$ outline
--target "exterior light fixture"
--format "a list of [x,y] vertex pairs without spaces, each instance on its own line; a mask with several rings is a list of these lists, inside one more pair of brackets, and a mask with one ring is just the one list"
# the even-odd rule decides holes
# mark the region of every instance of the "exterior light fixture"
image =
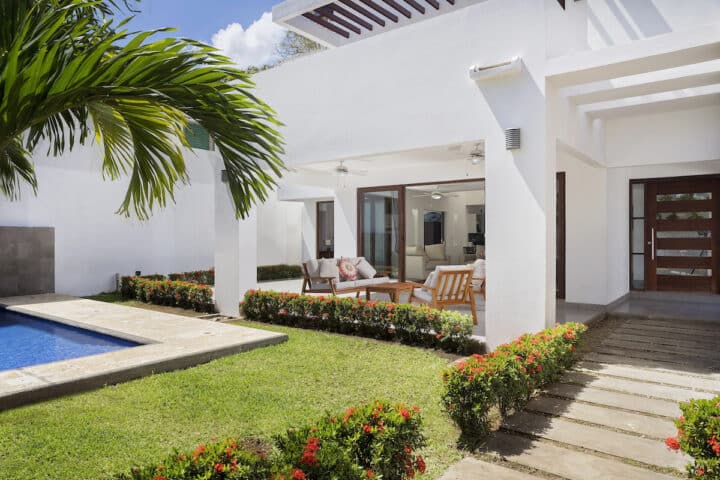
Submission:
[[431,198],[434,200],[439,200],[443,198],[443,194],[442,193],[438,191],[434,191],[433,193],[432,191]]
[[509,60],[491,65],[481,66],[474,65],[469,68],[469,75],[472,80],[477,81],[489,80],[497,77],[521,73],[523,66],[521,57],[514,57]]

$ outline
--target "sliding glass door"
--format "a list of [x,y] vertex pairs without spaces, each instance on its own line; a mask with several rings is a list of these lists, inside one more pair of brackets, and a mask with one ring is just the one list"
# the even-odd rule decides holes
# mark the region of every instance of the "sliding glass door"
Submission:
[[404,238],[405,234],[404,219],[404,187],[394,187],[370,188],[358,189],[358,254],[365,257],[375,268],[380,274],[399,279],[403,276],[404,268]]

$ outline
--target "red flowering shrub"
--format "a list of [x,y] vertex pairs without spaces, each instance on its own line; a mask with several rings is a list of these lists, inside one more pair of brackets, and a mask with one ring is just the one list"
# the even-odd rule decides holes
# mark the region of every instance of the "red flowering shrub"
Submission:
[[398,304],[343,297],[323,297],[266,291],[247,291],[241,308],[246,318],[262,322],[314,329],[400,342],[407,344],[440,349],[451,352],[467,352],[478,345],[471,339],[472,331],[472,318],[459,312],[434,310],[425,305]]
[[286,462],[293,471],[301,471],[308,480],[342,479],[355,480],[378,478],[385,480],[397,480],[414,477],[417,472],[424,473],[426,466],[423,458],[413,452],[423,446],[425,441],[421,431],[421,420],[419,409],[380,401],[348,408],[342,416],[327,416],[311,427],[288,431],[286,435],[278,439],[278,445]]
[[518,409],[524,406],[535,389],[555,379],[561,373],[572,365],[574,352],[586,325],[569,323],[544,330],[536,334],[526,334],[510,343],[501,345],[492,353],[485,355],[473,355],[443,372],[445,387],[443,402],[446,409],[462,431],[462,441],[470,446],[475,446],[487,436],[490,430],[490,411],[496,406],[503,416],[511,409]]
[[193,309],[200,312],[214,312],[213,292],[211,287],[195,283],[167,280],[153,280],[141,277],[127,276],[121,278],[121,293],[124,298],[138,300],[143,302],[161,305],[174,306],[187,309]]
[[679,404],[683,415],[675,421],[678,432],[676,437],[670,437],[665,440],[665,444],[672,450],[681,450],[694,458],[693,462],[687,465],[688,474],[690,478],[713,480],[720,480],[720,395],[712,399],[697,399]]
[[180,281],[194,283],[204,285],[215,285],[215,271],[213,267],[208,270],[202,270],[168,274],[168,279],[175,281]]
[[192,452],[175,452],[159,463],[142,467],[133,467],[130,474],[122,474],[115,477],[119,480],[263,480],[270,479],[274,472],[276,461],[272,447],[256,439],[234,440],[228,440],[222,442],[198,445]]

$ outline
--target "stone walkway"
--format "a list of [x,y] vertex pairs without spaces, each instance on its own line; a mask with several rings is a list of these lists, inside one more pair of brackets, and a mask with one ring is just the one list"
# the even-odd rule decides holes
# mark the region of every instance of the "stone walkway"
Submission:
[[720,393],[720,323],[710,322],[650,319],[610,318],[594,329],[582,360],[557,383],[550,386],[528,404],[526,409],[505,420],[501,428],[489,441],[487,447],[475,457],[467,458],[452,467],[440,480],[477,480],[490,478],[500,480],[560,479],[575,480],[670,480],[684,477],[684,467],[689,458],[667,449],[663,439],[676,433],[673,421],[680,413],[678,402],[694,398],[710,398]]

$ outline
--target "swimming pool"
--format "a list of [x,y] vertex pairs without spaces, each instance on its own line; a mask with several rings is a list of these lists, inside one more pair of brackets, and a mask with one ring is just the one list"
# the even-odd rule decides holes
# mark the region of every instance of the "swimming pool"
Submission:
[[13,369],[108,352],[140,345],[134,342],[95,332],[11,311],[0,307],[0,371]]

